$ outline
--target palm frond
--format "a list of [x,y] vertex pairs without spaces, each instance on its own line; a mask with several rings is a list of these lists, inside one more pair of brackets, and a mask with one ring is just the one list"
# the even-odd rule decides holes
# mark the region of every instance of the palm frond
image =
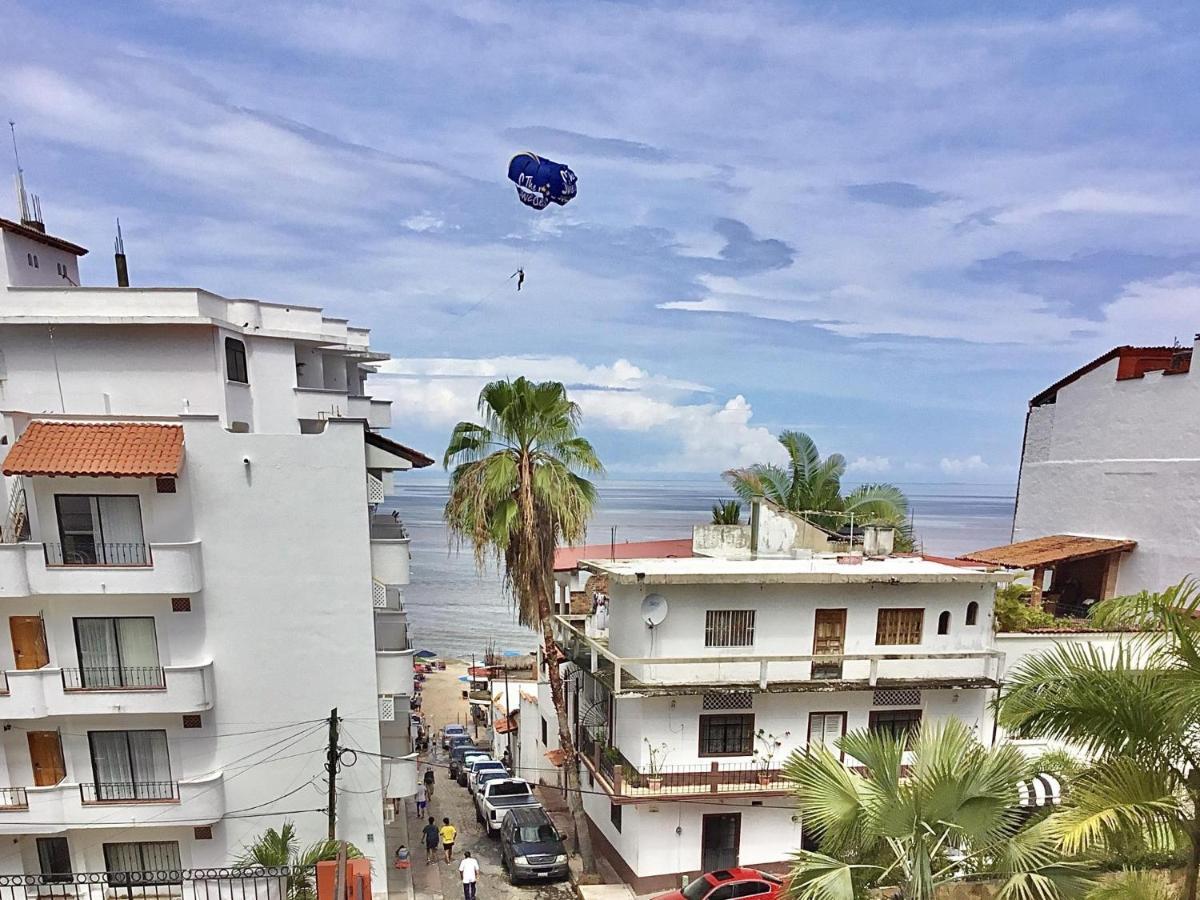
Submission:
[[1072,788],[1070,803],[1047,822],[1057,835],[1065,853],[1075,854],[1099,847],[1116,838],[1131,836],[1137,840],[1144,840],[1155,849],[1171,849],[1188,813],[1173,772],[1145,768],[1132,758],[1116,758],[1098,764],[1076,780]]
[[1086,896],[1086,900],[1178,900],[1179,894],[1164,873],[1158,871],[1126,869],[1119,873],[1104,878],[1097,883]]

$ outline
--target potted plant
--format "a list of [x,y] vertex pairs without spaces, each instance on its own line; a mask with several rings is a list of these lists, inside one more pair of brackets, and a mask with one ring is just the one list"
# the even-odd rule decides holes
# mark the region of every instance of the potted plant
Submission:
[[764,729],[759,729],[754,736],[757,746],[753,753],[753,757],[757,780],[760,786],[767,787],[773,778],[771,773],[773,760],[782,747],[784,740],[790,737],[790,731],[785,731],[781,736],[766,732]]
[[662,766],[671,749],[666,743],[654,744],[647,738],[643,738],[648,748],[648,770],[646,778],[647,785],[652,792],[659,792],[663,785]]

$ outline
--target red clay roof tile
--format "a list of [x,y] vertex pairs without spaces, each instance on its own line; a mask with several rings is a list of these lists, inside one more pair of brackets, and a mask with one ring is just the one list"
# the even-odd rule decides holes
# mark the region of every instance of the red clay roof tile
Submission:
[[178,475],[182,464],[184,435],[182,425],[138,423],[82,423],[34,421],[30,423],[9,452],[3,466],[4,475],[149,477]]

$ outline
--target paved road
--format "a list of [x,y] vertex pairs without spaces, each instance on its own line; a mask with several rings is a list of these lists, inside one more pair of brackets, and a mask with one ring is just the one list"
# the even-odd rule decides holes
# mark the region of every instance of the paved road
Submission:
[[[439,863],[426,865],[424,848],[414,848],[412,872],[415,893],[418,900],[457,900],[463,896],[458,866],[466,850],[481,863],[481,878],[477,891],[478,900],[573,900],[575,896],[569,882],[513,887],[501,867],[497,840],[485,836],[484,827],[476,823],[473,804],[466,789],[449,780],[447,769],[438,764],[445,763],[439,754],[434,759],[437,778],[431,812],[440,826],[443,817],[448,816],[459,831],[452,864],[447,865],[439,854]],[[415,844],[419,842],[420,825],[415,818],[415,807],[409,802],[410,834]]]

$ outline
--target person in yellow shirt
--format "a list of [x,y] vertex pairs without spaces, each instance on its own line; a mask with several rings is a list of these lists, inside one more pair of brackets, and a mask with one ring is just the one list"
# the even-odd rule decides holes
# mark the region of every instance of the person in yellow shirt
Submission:
[[453,849],[457,834],[457,830],[451,823],[449,817],[443,818],[443,825],[439,830],[440,837],[445,855],[445,862],[448,863],[452,862]]

